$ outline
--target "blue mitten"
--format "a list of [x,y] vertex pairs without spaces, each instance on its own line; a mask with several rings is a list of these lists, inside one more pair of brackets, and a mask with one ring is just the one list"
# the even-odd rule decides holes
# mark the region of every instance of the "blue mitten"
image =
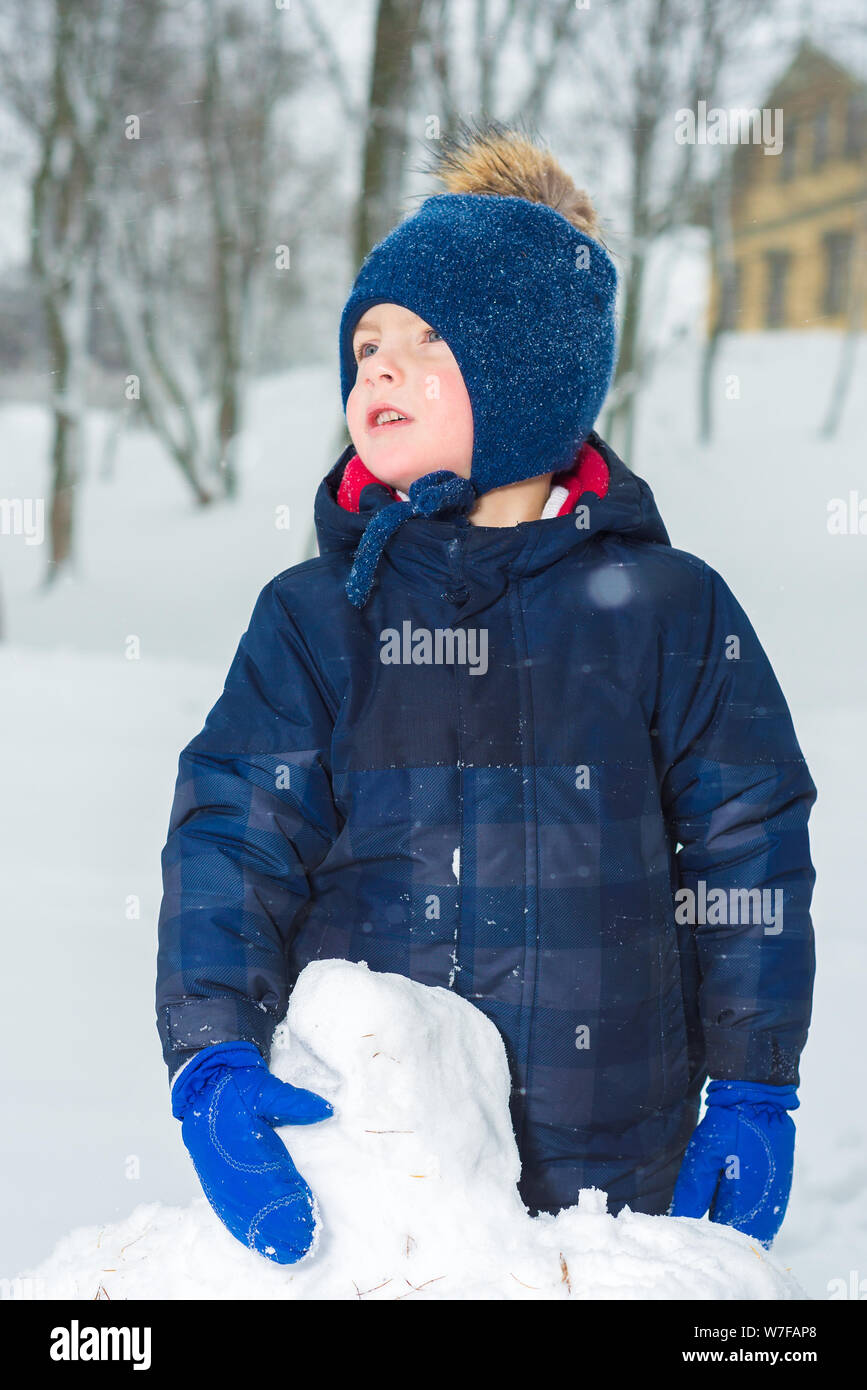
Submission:
[[793,1174],[795,1124],[786,1111],[799,1107],[796,1086],[776,1086],[750,1082],[712,1080],[707,1087],[706,1114],[695,1130],[684,1155],[668,1215],[700,1217],[709,1209],[712,1222],[730,1225],[769,1247],[784,1220]]
[[216,1213],[238,1241],[281,1265],[298,1261],[312,1245],[316,1224],[315,1200],[272,1125],[311,1124],[333,1114],[331,1104],[316,1094],[273,1077],[255,1044],[239,1041],[211,1045],[199,1052],[182,1070],[172,1086],[172,1114],[182,1121],[182,1134],[204,1193]]

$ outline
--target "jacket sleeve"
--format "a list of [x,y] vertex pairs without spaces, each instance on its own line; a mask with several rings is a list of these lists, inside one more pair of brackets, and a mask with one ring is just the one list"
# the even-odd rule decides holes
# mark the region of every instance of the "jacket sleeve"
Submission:
[[701,979],[698,1001],[709,1077],[780,1085],[799,1084],[798,1064],[811,1020],[815,951],[810,909],[815,873],[809,850],[808,818],[817,793],[796,738],[788,707],[769,661],[747,617],[721,576],[700,561],[699,588],[680,636],[663,655],[664,687],[656,723],[662,804],[672,838],[676,842],[675,909],[694,931]]
[[232,663],[221,696],[208,715],[202,731],[182,750],[162,865],[163,894],[159,918],[156,993],[157,1027],[170,1080],[192,1053],[211,1043],[243,1039],[255,1043],[267,1060],[274,1028],[286,1011],[289,991],[286,951],[311,890],[308,875],[326,855],[340,829],[331,787],[330,750],[337,700],[318,671],[273,581],[262,590]]

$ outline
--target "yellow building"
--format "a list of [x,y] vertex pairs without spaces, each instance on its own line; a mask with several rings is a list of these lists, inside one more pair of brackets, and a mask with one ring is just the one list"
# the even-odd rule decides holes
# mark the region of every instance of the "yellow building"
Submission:
[[782,111],[782,150],[776,155],[765,154],[761,144],[738,144],[731,152],[731,196],[727,239],[715,237],[710,323],[715,323],[723,283],[721,328],[744,332],[778,329],[819,328],[842,329],[857,324],[867,327],[867,85],[829,56],[806,42],[762,105],[771,111]]

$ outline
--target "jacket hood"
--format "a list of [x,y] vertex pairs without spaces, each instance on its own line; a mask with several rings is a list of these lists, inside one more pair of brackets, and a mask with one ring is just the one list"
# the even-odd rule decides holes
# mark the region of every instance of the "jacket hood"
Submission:
[[[520,523],[511,527],[474,526],[463,514],[448,519],[413,515],[389,540],[383,557],[409,587],[430,590],[475,581],[484,584],[496,574],[532,575],[548,567],[577,545],[606,534],[669,545],[669,538],[648,483],[630,470],[594,431],[586,442],[600,454],[608,469],[609,479],[605,497],[589,490],[581,495],[580,504],[587,507],[583,525],[577,525],[573,514]],[[385,484],[368,484],[360,493],[357,512],[349,511],[338,502],[338,490],[347,464],[356,451],[350,443],[320,483],[314,500],[314,522],[321,556],[345,550],[350,561],[369,522],[376,513],[393,502],[393,494]]]

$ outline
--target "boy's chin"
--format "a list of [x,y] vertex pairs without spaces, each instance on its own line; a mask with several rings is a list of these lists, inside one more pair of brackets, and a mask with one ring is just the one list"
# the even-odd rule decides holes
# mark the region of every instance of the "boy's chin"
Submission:
[[[434,464],[408,479],[388,479],[388,485],[408,495],[413,482],[432,473],[441,469],[445,469],[447,465],[440,465]],[[448,468],[447,471],[454,472],[454,469]]]
[[363,461],[369,470],[380,482],[408,494],[413,482],[431,473],[443,469],[457,474],[457,469],[449,463],[433,461],[424,463],[408,475],[405,471],[385,466],[378,465],[376,460],[365,459],[362,454]]

